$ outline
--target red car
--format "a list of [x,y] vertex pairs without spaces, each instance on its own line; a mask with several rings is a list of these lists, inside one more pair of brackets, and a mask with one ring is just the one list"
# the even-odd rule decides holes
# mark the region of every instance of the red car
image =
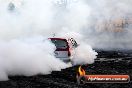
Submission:
[[72,61],[70,60],[74,57],[75,51],[75,49],[78,45],[74,39],[72,38],[67,39],[63,38],[49,38],[54,45],[55,43],[56,48],[55,53],[55,57],[60,58],[62,60],[67,62],[68,61]]

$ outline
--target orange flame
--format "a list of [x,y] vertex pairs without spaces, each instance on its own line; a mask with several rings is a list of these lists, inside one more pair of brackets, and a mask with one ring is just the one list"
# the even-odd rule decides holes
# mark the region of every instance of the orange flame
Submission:
[[79,75],[82,76],[84,76],[86,74],[84,69],[81,68],[81,65],[78,70],[79,71]]

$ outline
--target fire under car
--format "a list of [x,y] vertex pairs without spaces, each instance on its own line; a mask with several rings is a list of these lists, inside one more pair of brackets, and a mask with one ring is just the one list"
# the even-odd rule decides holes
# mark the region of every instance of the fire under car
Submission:
[[78,45],[76,41],[72,38],[67,39],[63,38],[49,38],[54,45],[55,43],[56,48],[55,52],[54,50],[55,56],[57,58],[61,58],[59,59],[65,62],[70,62],[74,56],[75,54],[75,49]]

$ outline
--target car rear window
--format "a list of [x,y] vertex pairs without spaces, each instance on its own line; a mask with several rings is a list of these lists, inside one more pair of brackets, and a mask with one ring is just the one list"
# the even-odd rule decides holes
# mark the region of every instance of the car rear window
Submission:
[[66,40],[57,40],[51,39],[52,43],[54,43],[56,47],[57,48],[66,49],[68,47],[67,44]]

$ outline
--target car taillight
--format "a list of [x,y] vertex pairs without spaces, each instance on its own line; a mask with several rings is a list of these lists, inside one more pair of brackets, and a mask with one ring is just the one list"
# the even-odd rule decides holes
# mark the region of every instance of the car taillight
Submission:
[[68,52],[68,56],[71,56],[71,53],[69,49]]

